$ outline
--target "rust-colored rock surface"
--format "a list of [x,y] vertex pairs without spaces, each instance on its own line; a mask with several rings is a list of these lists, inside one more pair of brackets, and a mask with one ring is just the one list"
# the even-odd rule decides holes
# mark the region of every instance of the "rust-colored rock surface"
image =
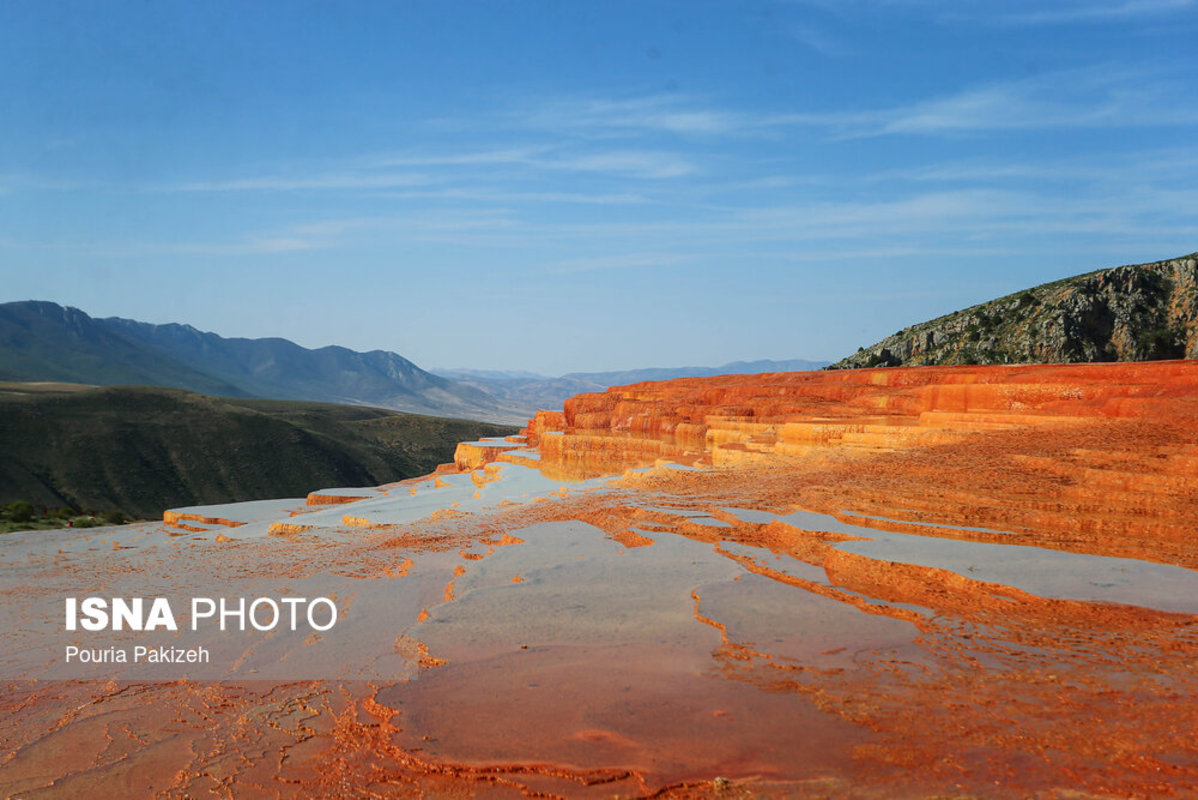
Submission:
[[521,449],[524,445],[520,437],[510,437],[503,439],[498,438],[459,443],[455,449],[454,462],[457,468],[463,470],[472,470],[483,466],[488,463],[495,461],[500,454],[509,451]]
[[213,516],[206,516],[201,514],[167,510],[164,514],[163,521],[165,525],[183,530],[204,530],[204,528],[188,525],[188,521],[202,523],[206,525],[217,525],[227,527],[236,527],[243,524],[242,522]]
[[919,526],[921,519],[942,518],[966,526],[1016,530],[1042,544],[1198,566],[1191,551],[1198,491],[1198,361],[1028,366],[932,367],[732,376],[632,385],[570,399],[562,415],[539,414],[525,431],[546,462],[584,477],[666,459],[701,465],[759,464],[770,472],[790,468],[798,485],[814,459],[830,459],[825,485],[787,500],[834,513],[849,506],[869,516],[891,517],[887,525]]
[[[128,593],[147,585],[184,593],[263,595],[326,594],[336,600],[342,622],[319,635],[211,636],[223,678],[40,680],[36,658],[6,680],[0,715],[0,794],[35,797],[110,793],[250,797],[318,796],[1023,798],[1198,797],[1198,428],[1198,361],[1123,364],[890,369],[723,377],[639,384],[572,398],[562,412],[537,414],[521,441],[474,444],[433,476],[360,494],[352,513],[316,504],[217,531],[78,532],[79,540],[38,550],[0,549],[1,588],[13,601],[8,665],[37,650],[41,603],[61,612],[61,593],[83,580]],[[239,517],[188,510],[194,527]]]

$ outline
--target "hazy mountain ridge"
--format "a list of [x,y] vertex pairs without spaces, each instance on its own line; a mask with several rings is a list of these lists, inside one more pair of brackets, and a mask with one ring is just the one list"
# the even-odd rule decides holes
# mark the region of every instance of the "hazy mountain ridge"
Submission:
[[309,350],[283,338],[227,338],[180,324],[157,325],[119,318],[102,320],[133,338],[156,347],[197,368],[262,397],[278,397],[281,390],[290,399],[377,405],[404,410],[467,412],[493,410],[494,400],[488,394],[429,373],[396,353],[378,350],[361,353],[335,345]]
[[0,378],[11,380],[49,380],[102,385],[135,384],[167,386],[226,396],[248,396],[248,392],[190,367],[158,349],[148,349],[130,340],[110,326],[77,309],[41,301],[0,304]]
[[775,372],[809,371],[825,367],[830,362],[798,359],[780,361],[766,360],[732,362],[716,367],[698,367],[650,368],[603,372],[580,372],[554,377],[519,371],[508,372],[472,369],[437,369],[436,373],[475,387],[511,405],[530,409],[530,416],[537,410],[559,410],[566,399],[580,393],[604,391],[611,386],[684,377],[704,377],[725,374],[755,374]]
[[953,364],[1052,363],[1111,361],[1138,361],[1177,358],[1198,358],[1198,253],[1174,259],[1098,270],[1024,290],[911,326],[831,365],[832,369],[883,366]]
[[734,362],[716,367],[668,367],[605,372],[579,372],[553,377],[528,372],[473,369],[426,371],[396,353],[380,350],[359,352],[335,345],[310,350],[283,338],[228,338],[181,323],[153,324],[119,317],[93,318],[78,309],[40,301],[0,304],[0,380],[59,381],[106,386],[127,385],[165,386],[224,397],[254,397],[374,406],[415,413],[521,425],[539,409],[560,409],[565,399],[581,393],[602,391],[610,386],[683,377],[813,370],[828,362],[805,360]]
[[398,354],[379,350],[363,353],[335,346],[310,350],[282,338],[247,339],[223,337],[177,323],[158,325],[120,318],[96,319],[77,309],[39,301],[0,304],[0,377],[12,380],[53,380],[102,385],[141,385],[166,386],[226,397],[255,397],[369,405],[438,416],[465,417],[514,424],[524,421],[525,416],[478,389],[426,372]]
[[696,366],[665,368],[650,368],[619,371],[584,373],[571,373],[562,377],[582,380],[602,385],[604,387],[649,381],[668,380],[681,377],[706,377],[728,374],[756,374],[778,372],[812,371],[826,366],[830,362],[802,359],[772,360],[739,361],[731,362],[715,367],[702,367]]

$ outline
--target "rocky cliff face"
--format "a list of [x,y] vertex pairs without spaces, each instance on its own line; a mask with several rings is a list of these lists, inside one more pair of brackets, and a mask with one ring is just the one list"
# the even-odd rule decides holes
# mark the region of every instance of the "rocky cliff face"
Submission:
[[907,328],[833,365],[832,369],[909,365],[1100,362],[1198,358],[1198,253],[1172,260],[1106,269],[1036,287]]

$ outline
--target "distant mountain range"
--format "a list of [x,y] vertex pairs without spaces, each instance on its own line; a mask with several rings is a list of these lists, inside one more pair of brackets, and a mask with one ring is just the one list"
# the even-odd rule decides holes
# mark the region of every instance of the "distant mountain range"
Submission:
[[1198,357],[1198,253],[1169,260],[1104,269],[1031,288],[910,326],[834,364],[832,368],[955,364],[1052,363],[1153,360]]
[[733,362],[716,367],[650,368],[610,372],[570,373],[556,378],[523,371],[510,372],[470,369],[452,369],[434,370],[435,374],[456,380],[485,392],[507,404],[523,408],[552,410],[560,409],[566,399],[578,393],[603,391],[611,386],[686,377],[699,377],[728,374],[751,374],[815,370],[826,366],[830,362],[794,359],[781,361],[767,360]]
[[215,396],[271,398],[365,405],[424,414],[519,424],[529,417],[521,410],[510,408],[476,388],[428,373],[400,355],[384,351],[358,352],[334,346],[311,350],[281,338],[248,339],[223,337],[180,324],[156,325],[119,318],[96,319],[77,309],[46,302],[32,301],[0,304],[0,380],[48,380],[100,385],[145,385],[178,388]]
[[336,346],[308,349],[282,338],[226,338],[182,324],[153,324],[120,318],[94,318],[78,309],[38,300],[0,304],[0,381],[53,381],[104,386],[133,385],[170,387],[220,397],[265,398],[362,405],[415,413],[521,425],[539,409],[559,409],[565,399],[580,392],[601,391],[612,385],[689,376],[805,370],[823,367],[827,362],[797,360],[736,362],[718,367],[688,367],[571,374],[553,378],[528,372],[503,372],[483,370],[445,370],[435,374],[392,352],[378,350],[363,353]]

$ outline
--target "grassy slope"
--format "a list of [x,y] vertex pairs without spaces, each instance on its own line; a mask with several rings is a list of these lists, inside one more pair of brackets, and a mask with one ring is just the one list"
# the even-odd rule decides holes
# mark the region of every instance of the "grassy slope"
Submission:
[[0,504],[25,499],[38,505],[65,506],[102,511],[115,508],[141,517],[155,517],[168,507],[296,496],[324,487],[377,484],[423,474],[451,458],[457,441],[513,432],[514,428],[468,421],[409,415],[385,410],[315,403],[215,398],[178,390],[144,387],[109,387],[66,392],[0,391]]

